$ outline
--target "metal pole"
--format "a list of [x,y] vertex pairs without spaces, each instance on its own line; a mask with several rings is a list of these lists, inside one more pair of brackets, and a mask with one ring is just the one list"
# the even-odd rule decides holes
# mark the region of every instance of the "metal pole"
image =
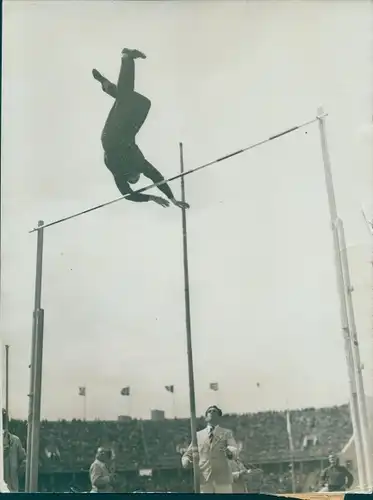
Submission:
[[[3,440],[1,437],[0,442],[0,493],[9,493],[9,489],[7,485],[4,480],[4,453]],[[0,297],[2,297],[1,291],[2,277],[2,245],[1,247],[2,239],[2,207],[1,188],[0,190]],[[1,411],[3,408],[3,376],[3,357],[0,357],[0,397]],[[3,430],[2,426],[3,418],[0,418],[0,437],[3,436]],[[3,344],[0,340],[0,345],[1,351],[3,356]],[[2,176],[0,171],[0,185]],[[0,339],[3,338],[1,334]],[[1,313],[1,307],[0,310]]]
[[[189,380],[189,395],[190,403],[191,425],[191,436],[193,459],[194,493],[200,493],[200,482],[199,465],[198,448],[197,435],[196,414],[195,391],[194,380],[193,357],[191,331],[190,297],[189,288],[188,246],[187,241],[187,231],[186,210],[182,208],[182,224],[183,246],[183,257],[184,279],[185,303],[186,333]],[[184,174],[184,167],[183,144],[179,143],[180,157],[180,162],[181,174]],[[185,202],[185,192],[184,175],[181,178],[181,193],[182,201]]]
[[33,423],[32,421],[33,417],[33,404],[34,382],[34,378],[35,356],[34,352],[35,348],[36,328],[36,324],[35,311],[33,314],[32,338],[31,347],[31,364],[29,365],[30,373],[29,403],[28,415],[27,430],[27,438],[26,447],[27,457],[25,471],[25,492],[30,492],[29,486],[31,462],[32,462],[31,443],[31,439]]
[[[9,493],[9,489],[4,479],[4,445],[2,435],[3,437],[3,420],[6,420],[2,412],[2,418],[0,418],[0,435],[1,439],[0,440],[0,493]],[[3,395],[3,378],[4,374],[3,365],[3,355],[0,358],[0,401],[1,409],[5,408],[4,407]],[[3,352],[3,343],[0,341],[1,352]]]
[[329,206],[330,218],[333,237],[335,265],[336,270],[337,288],[339,297],[340,313],[346,360],[349,385],[350,399],[350,408],[357,462],[357,465],[360,487],[366,486],[366,465],[362,445],[362,433],[358,405],[357,391],[354,362],[351,346],[349,325],[346,300],[344,287],[343,272],[338,232],[336,227],[337,217],[337,212],[329,152],[326,137],[324,112],[322,107],[318,109],[320,135],[326,187]]
[[36,356],[36,367],[34,373],[35,378],[34,383],[33,414],[33,423],[31,441],[31,448],[33,456],[32,465],[30,469],[30,492],[38,492],[39,450],[40,452],[40,431],[41,409],[42,372],[43,344],[44,322],[44,310],[40,308],[37,312],[37,344],[35,348]]
[[362,370],[362,365],[360,357],[360,352],[356,326],[355,316],[352,296],[353,288],[351,282],[344,229],[343,220],[337,219],[337,227],[341,248],[341,257],[344,279],[345,291],[350,327],[350,339],[354,361],[357,373],[356,383],[358,400],[361,420],[363,449],[365,453],[366,467],[368,487],[372,488],[373,458],[372,442],[370,437],[368,415]]
[[[43,341],[43,312],[41,308],[42,275],[43,259],[43,231],[44,221],[39,221],[38,224],[39,229],[37,235],[37,245],[36,268],[35,287],[33,321],[31,354],[30,375],[29,409],[28,420],[27,445],[26,479],[25,492],[35,492],[37,488],[37,479],[39,456],[40,407],[40,392],[38,395],[38,388],[41,384],[42,343]],[[35,482],[35,473],[36,475],[36,485]]]
[[9,419],[9,345],[5,345],[5,407],[6,413]]

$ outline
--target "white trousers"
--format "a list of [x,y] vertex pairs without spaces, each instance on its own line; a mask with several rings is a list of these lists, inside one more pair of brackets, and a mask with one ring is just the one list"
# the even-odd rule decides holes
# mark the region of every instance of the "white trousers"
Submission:
[[230,494],[233,492],[232,489],[232,485],[230,484],[217,484],[213,481],[205,484],[201,484],[200,489],[201,493],[205,494],[205,493],[209,494],[213,493],[218,494]]

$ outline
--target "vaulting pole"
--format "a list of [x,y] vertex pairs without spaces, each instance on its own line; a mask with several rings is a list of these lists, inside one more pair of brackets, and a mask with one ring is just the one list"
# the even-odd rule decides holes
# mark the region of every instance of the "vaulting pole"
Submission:
[[[193,460],[194,493],[200,493],[200,483],[199,466],[196,417],[195,389],[194,380],[193,356],[192,345],[191,322],[190,300],[189,277],[188,254],[187,229],[186,209],[182,208],[182,226],[183,248],[184,289],[185,303],[185,312],[186,332],[188,365],[189,385],[190,412],[191,418],[191,436]],[[184,172],[184,167],[183,144],[179,143],[180,157],[180,169],[182,175]],[[184,176],[181,176],[181,194],[182,202],[185,202],[185,189]]]

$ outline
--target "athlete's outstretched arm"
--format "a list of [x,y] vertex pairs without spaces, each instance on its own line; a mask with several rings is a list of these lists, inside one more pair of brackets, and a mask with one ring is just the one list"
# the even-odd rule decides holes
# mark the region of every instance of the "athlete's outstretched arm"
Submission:
[[[154,183],[158,183],[164,181],[163,175],[152,165],[146,160],[144,166],[141,172]],[[189,208],[189,204],[176,200],[171,189],[167,183],[165,183],[157,187],[159,190],[169,198],[172,203],[180,208]]]
[[[142,169],[142,173],[154,183],[158,183],[164,181],[163,175],[152,165],[146,160]],[[157,188],[172,201],[174,198],[173,192],[166,182]]]

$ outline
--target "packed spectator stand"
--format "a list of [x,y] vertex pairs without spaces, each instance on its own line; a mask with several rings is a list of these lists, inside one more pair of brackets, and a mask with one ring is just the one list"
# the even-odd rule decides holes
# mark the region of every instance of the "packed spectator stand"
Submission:
[[[115,451],[115,468],[118,478],[118,491],[150,490],[157,491],[192,491],[191,473],[181,469],[180,456],[190,442],[190,422],[187,418],[158,421],[131,419],[127,421],[84,421],[78,420],[42,421],[40,441],[40,482],[42,491],[67,491],[68,487],[74,485],[84,490],[88,487],[88,469],[99,446],[109,446]],[[263,471],[253,481],[251,490],[272,493],[291,492],[291,461],[295,463],[297,491],[311,490],[317,486],[318,474],[326,461],[328,454],[331,450],[338,452],[345,446],[352,434],[352,428],[348,405],[317,409],[313,408],[291,411],[292,432],[295,452],[290,455],[285,412],[266,412],[238,415],[225,415],[221,425],[232,430],[242,449],[241,456],[247,467],[253,466]],[[11,420],[9,424],[10,431],[20,437],[26,447],[27,426],[25,421]],[[202,417],[198,421],[198,428],[204,428],[204,421]]]

